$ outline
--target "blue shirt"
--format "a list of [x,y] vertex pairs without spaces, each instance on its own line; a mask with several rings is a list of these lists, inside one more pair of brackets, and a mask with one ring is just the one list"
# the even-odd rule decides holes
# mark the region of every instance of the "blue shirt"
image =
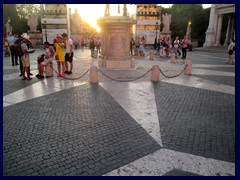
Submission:
[[8,35],[7,40],[9,44],[9,46],[15,45],[14,44],[14,43],[17,39],[17,38],[13,36],[9,36]]

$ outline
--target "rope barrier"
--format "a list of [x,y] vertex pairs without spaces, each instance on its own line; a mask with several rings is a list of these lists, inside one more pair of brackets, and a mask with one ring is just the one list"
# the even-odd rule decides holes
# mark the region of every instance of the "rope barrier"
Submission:
[[[86,75],[89,71],[89,68],[87,71],[80,76],[75,78],[70,78],[63,76],[65,77],[61,77],[68,80],[75,80],[80,79]],[[51,65],[51,67],[56,74],[58,74],[58,73]]]
[[112,78],[107,75],[100,69],[99,68],[99,73],[100,71],[103,75],[111,80],[118,82],[130,82],[135,81],[142,78],[148,74],[152,69],[152,68],[147,71],[147,72],[140,76],[136,78],[132,79],[116,79]]
[[189,64],[186,64],[183,70],[178,74],[173,76],[169,76],[163,73],[163,71],[159,68],[160,73],[165,77],[168,78],[174,78],[179,76],[184,72],[188,65]]

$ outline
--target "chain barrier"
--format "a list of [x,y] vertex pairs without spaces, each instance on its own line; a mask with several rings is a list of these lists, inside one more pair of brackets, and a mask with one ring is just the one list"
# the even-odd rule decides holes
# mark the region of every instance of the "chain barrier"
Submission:
[[185,60],[183,58],[182,62],[179,62],[177,58],[176,59],[177,64],[181,65],[185,64]]
[[188,65],[189,64],[186,64],[183,70],[178,74],[173,76],[169,76],[163,73],[163,71],[159,68],[160,73],[165,77],[168,78],[174,78],[180,76],[186,69]]
[[147,72],[140,76],[136,78],[132,79],[116,79],[112,78],[107,75],[100,69],[99,68],[99,72],[103,74],[103,75],[111,80],[118,82],[130,82],[135,81],[142,78],[148,74],[152,69],[152,68],[147,71]]
[[171,57],[166,58],[168,59],[158,57],[155,53],[155,57],[160,61],[167,61],[171,59]]
[[[70,78],[63,76],[65,77],[60,76],[63,78],[69,80],[76,80],[80,79],[86,75],[89,71],[89,68],[87,71],[80,76],[75,78]],[[56,74],[58,74],[58,73],[51,65],[51,67]]]

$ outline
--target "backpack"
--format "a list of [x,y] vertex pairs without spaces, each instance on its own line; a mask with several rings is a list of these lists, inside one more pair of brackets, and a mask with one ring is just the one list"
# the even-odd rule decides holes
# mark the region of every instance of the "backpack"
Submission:
[[24,51],[23,53],[21,46],[22,42],[21,39],[19,39],[14,42],[15,44],[15,51],[18,55],[20,58],[24,55]]

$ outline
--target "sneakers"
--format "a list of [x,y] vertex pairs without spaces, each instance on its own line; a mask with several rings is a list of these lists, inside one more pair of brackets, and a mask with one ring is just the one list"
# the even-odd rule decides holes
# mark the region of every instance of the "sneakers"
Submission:
[[65,74],[72,74],[72,71],[65,71]]
[[65,77],[65,74],[63,72],[62,74],[58,74],[57,77]]
[[45,77],[42,75],[38,75],[38,79],[43,79]]

